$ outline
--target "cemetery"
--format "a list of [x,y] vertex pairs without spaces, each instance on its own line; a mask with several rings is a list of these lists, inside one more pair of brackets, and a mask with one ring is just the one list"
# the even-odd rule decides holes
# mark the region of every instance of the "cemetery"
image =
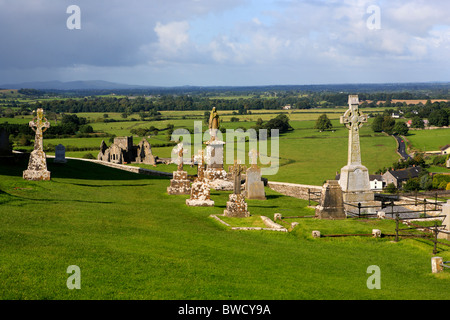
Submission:
[[[4,177],[0,192],[2,230],[2,252],[9,257],[0,278],[6,286],[1,298],[11,299],[263,299],[418,299],[426,295],[427,299],[448,299],[449,274],[446,263],[450,256],[450,201],[391,197],[371,191],[364,147],[360,144],[360,130],[367,121],[367,116],[359,110],[358,96],[349,95],[349,107],[340,118],[347,132],[347,164],[341,168],[338,181],[331,175],[322,185],[293,183],[286,179],[275,180],[278,176],[263,178],[264,165],[259,164],[260,150],[247,150],[247,159],[234,159],[233,164],[224,163],[226,143],[219,136],[220,116],[216,109],[212,110],[208,123],[209,137],[191,158],[182,141],[172,148],[172,166],[156,162],[158,156],[146,138],[134,147],[132,137],[116,137],[109,148],[103,140],[97,158],[81,160],[66,156],[65,148],[61,143],[55,147],[55,156],[46,156],[43,150],[46,129],[51,125],[40,108],[29,125],[35,132],[34,147],[27,160],[23,156],[14,162],[7,155],[3,160],[8,166],[1,165],[0,175]],[[78,292],[62,289],[56,274],[70,264],[79,265],[83,273],[83,289]],[[375,264],[383,270],[383,290],[368,290],[366,286],[366,268]],[[9,281],[16,271],[24,276],[19,284]],[[322,287],[330,290],[316,290],[318,278]],[[153,170],[139,168],[140,164],[149,165]]]

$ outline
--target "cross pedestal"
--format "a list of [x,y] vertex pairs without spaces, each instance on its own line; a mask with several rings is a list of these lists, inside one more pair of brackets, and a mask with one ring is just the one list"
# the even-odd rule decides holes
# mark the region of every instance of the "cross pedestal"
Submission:
[[170,185],[167,189],[167,193],[170,195],[190,194],[191,192],[190,180],[188,178],[188,173],[183,170],[183,155],[185,151],[181,142],[178,146],[177,153],[178,157],[177,160],[177,171],[173,171],[173,179],[170,180]]
[[185,200],[188,206],[214,206],[214,202],[210,198],[210,187],[208,182],[204,176],[204,157],[203,150],[199,150],[198,156],[194,157],[194,160],[197,161],[198,166],[198,170],[197,177],[193,183],[191,187],[190,198]]
[[208,180],[211,187],[216,190],[227,191],[232,190],[233,186],[232,182],[230,181],[227,172],[223,169],[224,160],[224,146],[225,142],[215,139],[206,142],[206,163],[205,178]]
[[226,205],[226,209],[224,211],[224,215],[230,217],[249,217],[250,215],[247,209],[247,204],[244,196],[241,192],[241,174],[246,171],[246,167],[241,165],[236,160],[234,166],[230,167],[229,170],[233,177],[234,185],[234,192],[229,195],[229,200]]

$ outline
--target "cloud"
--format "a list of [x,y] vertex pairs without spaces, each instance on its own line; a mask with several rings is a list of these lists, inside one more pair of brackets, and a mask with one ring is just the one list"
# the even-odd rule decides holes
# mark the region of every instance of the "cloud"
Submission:
[[[79,0],[75,3],[81,7],[81,30],[66,29],[67,8],[73,1],[34,0],[24,5],[14,0],[0,0],[0,30],[8,30],[0,35],[0,83],[12,77],[25,78],[27,73],[33,77],[57,77],[67,80],[76,77],[95,79],[101,76],[120,82],[122,75],[132,83],[155,84],[159,82],[179,84],[211,84],[262,83],[299,83],[340,81],[349,82],[357,81],[422,80],[421,74],[438,74],[442,81],[449,69],[448,56],[450,45],[450,2],[443,0],[428,1],[418,0],[406,1],[394,0],[306,0],[290,1],[268,0],[177,0],[159,1]],[[370,30],[366,23],[372,14],[366,10],[372,5],[378,6],[381,14],[381,29]]]
[[164,25],[158,21],[154,29],[158,37],[158,43],[157,45],[161,51],[166,54],[175,54],[178,52],[189,43],[189,36],[188,32],[189,28],[189,23],[186,21],[179,21],[181,22],[174,21],[176,22],[171,22]]

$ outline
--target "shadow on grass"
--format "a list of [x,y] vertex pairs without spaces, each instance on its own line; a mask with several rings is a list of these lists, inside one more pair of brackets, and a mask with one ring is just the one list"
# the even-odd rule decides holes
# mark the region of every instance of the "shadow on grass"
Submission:
[[270,195],[271,194],[267,195],[266,193],[266,198],[267,200],[271,199],[275,199],[285,197],[284,195],[278,194],[280,195],[276,194]]
[[70,185],[85,187],[99,188],[108,187],[138,187],[153,186],[155,185],[150,183],[142,184],[122,184],[116,185],[118,184],[99,185],[86,184],[78,183],[70,183],[57,181],[53,181],[54,183],[58,183]]
[[[47,163],[48,169],[51,173],[51,178],[94,180],[110,181],[117,180],[148,180],[161,179],[168,180],[170,177],[153,176],[129,172],[86,161],[69,159],[66,164],[54,164],[52,159],[47,159]],[[22,177],[23,171],[27,169],[28,163],[28,157],[23,156],[10,160],[0,162],[0,175]]]
[[111,204],[114,202],[106,201],[94,201],[82,200],[76,199],[78,200],[68,199],[54,199],[32,198],[24,197],[20,196],[11,194],[2,190],[0,190],[0,204],[4,204],[15,201],[22,202],[31,202],[29,201],[36,202],[71,202],[84,203],[105,204]]

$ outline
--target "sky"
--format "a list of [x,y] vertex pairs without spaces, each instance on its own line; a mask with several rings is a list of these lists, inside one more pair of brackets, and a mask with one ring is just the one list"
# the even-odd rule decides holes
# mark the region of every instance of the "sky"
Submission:
[[[0,84],[34,81],[50,81],[101,80],[138,85],[161,86],[181,86],[185,85],[214,86],[280,85],[450,81],[450,0],[412,0],[408,1],[384,0],[177,0],[0,0]],[[79,12],[67,9],[74,5],[79,8]]]

